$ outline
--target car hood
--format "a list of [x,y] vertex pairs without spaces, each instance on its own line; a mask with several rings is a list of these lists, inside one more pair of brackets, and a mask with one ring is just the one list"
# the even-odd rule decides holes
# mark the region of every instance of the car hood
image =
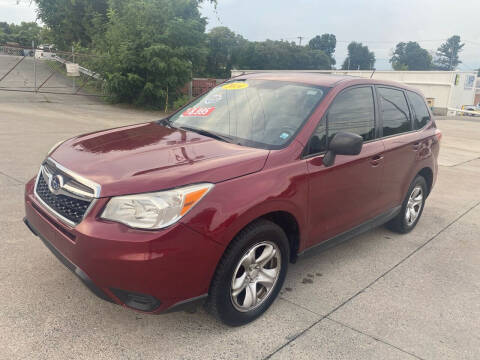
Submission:
[[262,170],[269,153],[268,150],[246,147],[217,140],[188,131],[163,126],[158,123],[152,122],[86,134],[66,141],[53,151],[50,157],[61,165],[78,174],[101,185],[101,197],[156,191],[194,183],[205,182],[216,183]]

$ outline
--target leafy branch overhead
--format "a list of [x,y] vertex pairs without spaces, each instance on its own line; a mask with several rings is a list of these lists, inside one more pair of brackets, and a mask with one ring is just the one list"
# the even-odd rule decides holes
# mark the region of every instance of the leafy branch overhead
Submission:
[[319,36],[319,41],[314,40],[309,46],[299,46],[292,42],[267,40],[262,42],[251,42],[224,27],[215,28],[205,34],[206,19],[201,16],[198,8],[205,2],[216,4],[214,0],[36,0],[38,7],[38,15],[51,31],[54,42],[59,49],[68,51],[73,45],[77,51],[95,55],[84,59],[85,65],[102,75],[105,80],[105,89],[113,101],[128,102],[144,105],[163,107],[168,103],[173,103],[180,95],[178,90],[186,84],[192,76],[229,77],[232,68],[254,69],[331,69],[335,62],[333,55],[336,44],[335,36],[330,34]]
[[[285,40],[250,41],[226,27],[216,27],[205,33],[207,22],[199,10],[203,3],[218,4],[215,0],[35,0],[38,7],[38,16],[46,26],[42,28],[34,23],[23,23],[17,26],[0,23],[0,42],[17,41],[26,47],[32,39],[55,44],[58,49],[69,51],[73,46],[77,53],[84,53],[91,56],[76,56],[82,64],[102,75],[105,80],[105,89],[111,100],[164,108],[170,104],[179,103],[183,100],[180,91],[193,76],[228,78],[232,69],[263,69],[312,70],[333,69],[336,63],[334,56],[337,43],[335,35],[327,33],[313,37],[305,47]],[[454,36],[439,48],[435,59],[415,42],[399,43],[390,61],[395,70],[454,69],[460,62],[458,55],[463,46],[458,36]],[[341,69],[360,70],[373,69],[375,65],[375,54],[365,45],[352,41],[348,46],[348,55]]]

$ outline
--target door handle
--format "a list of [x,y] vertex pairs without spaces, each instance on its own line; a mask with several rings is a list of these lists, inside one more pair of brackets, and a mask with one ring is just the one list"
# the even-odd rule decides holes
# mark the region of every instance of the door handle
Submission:
[[379,165],[380,161],[384,158],[382,154],[378,154],[374,156],[373,156],[370,161],[371,165],[374,166],[374,167]]

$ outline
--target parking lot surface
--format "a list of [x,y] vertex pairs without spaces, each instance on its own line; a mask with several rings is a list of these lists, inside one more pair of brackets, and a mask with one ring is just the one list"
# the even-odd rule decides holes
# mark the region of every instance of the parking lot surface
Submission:
[[23,186],[37,171],[49,148],[58,141],[81,133],[159,118],[162,114],[106,105],[92,98],[0,92],[0,265],[0,359],[337,359],[480,359],[480,120],[438,120],[437,125],[443,132],[438,179],[417,228],[408,235],[397,235],[381,227],[324,252],[310,251],[291,266],[280,297],[263,317],[245,327],[229,328],[219,323],[201,309],[194,313],[175,313],[157,316],[140,314],[98,299],[70,272],[54,256],[23,224]]

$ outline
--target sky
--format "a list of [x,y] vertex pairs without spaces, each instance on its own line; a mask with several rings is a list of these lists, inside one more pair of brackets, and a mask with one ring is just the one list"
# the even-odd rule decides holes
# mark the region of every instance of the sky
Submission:
[[[435,51],[444,40],[455,34],[460,35],[465,45],[460,57],[463,62],[458,69],[467,71],[480,68],[480,0],[338,0],[332,1],[310,0],[218,0],[218,5],[216,9],[207,2],[202,5],[202,14],[209,20],[208,29],[217,26],[227,26],[235,32],[252,41],[261,41],[267,39],[299,42],[298,36],[303,37],[302,44],[306,44],[308,40],[318,34],[333,33],[337,38],[337,47],[335,55],[337,66],[341,65],[347,54],[347,46],[350,41],[357,41],[369,46],[370,50],[375,52],[377,60],[375,67],[380,70],[390,70],[389,59],[396,44],[401,41],[417,41],[421,46],[430,51]],[[15,22],[36,21],[35,6],[30,0],[21,0],[17,6],[17,0],[0,0],[0,21]]]
[[303,36],[303,45],[311,38],[318,34],[331,33],[335,34],[337,39],[337,47],[335,55],[337,66],[341,65],[347,54],[347,46],[350,41],[357,41],[369,46],[377,57],[376,68],[380,70],[387,70],[391,68],[388,61],[396,44],[401,41],[417,41],[425,49],[435,51],[444,40],[453,35],[458,34],[466,44],[460,57],[465,63],[458,69],[465,70],[472,70],[480,68],[480,0],[399,0],[338,0],[332,1],[310,0],[219,0],[216,11],[212,5],[202,5],[202,12],[209,20],[208,28],[219,26],[227,26],[237,33],[252,41],[261,41],[266,39],[295,41],[299,42],[298,36]]

